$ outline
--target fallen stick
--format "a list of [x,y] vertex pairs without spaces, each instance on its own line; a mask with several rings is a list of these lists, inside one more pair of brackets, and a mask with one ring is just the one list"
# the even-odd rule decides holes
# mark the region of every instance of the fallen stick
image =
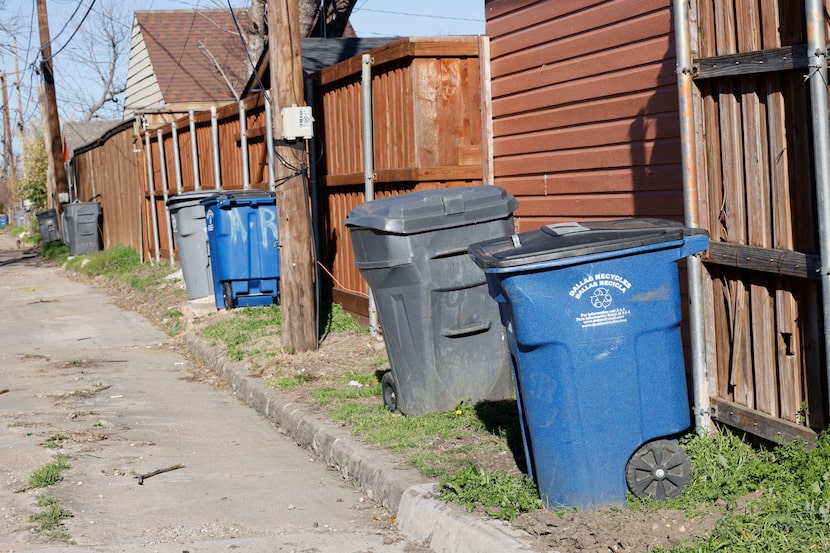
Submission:
[[143,485],[144,479],[164,473],[179,469],[184,468],[184,464],[177,464],[166,468],[158,469],[148,473],[144,474],[140,474],[133,471],[131,474],[138,479],[138,484]]

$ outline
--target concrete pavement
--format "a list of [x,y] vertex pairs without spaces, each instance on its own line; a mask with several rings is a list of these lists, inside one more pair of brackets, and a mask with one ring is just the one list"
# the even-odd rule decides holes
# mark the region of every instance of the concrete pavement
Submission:
[[[387,451],[358,442],[347,432],[249,376],[246,366],[230,362],[194,337],[187,338],[192,351],[227,382],[236,397],[194,380],[185,359],[169,338],[137,314],[119,309],[97,289],[73,281],[35,256],[18,249],[7,233],[0,232],[0,391],[0,410],[4,423],[0,429],[0,551],[183,551],[218,551],[233,547],[248,551],[277,551],[502,552],[530,550],[529,541],[506,525],[477,517],[432,498],[433,485]],[[58,497],[74,515],[64,525],[78,547],[57,547],[32,533],[27,518],[36,511],[35,498],[43,492]],[[44,490],[24,490],[33,469],[50,461],[58,450],[68,454],[72,465],[60,483]],[[140,486],[132,475],[178,464],[185,467],[149,478]],[[58,435],[60,450],[43,446]]]

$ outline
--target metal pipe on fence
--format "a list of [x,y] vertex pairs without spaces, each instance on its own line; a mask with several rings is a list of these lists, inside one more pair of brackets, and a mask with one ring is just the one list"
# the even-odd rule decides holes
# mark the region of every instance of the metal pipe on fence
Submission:
[[[685,224],[690,227],[698,227],[700,223],[699,214],[693,93],[691,46],[688,0],[673,0],[675,30],[676,57],[678,86],[678,99],[680,116],[682,169]],[[703,307],[703,291],[702,287],[703,267],[699,254],[687,258],[687,274],[689,286],[689,310],[694,413],[696,429],[701,433],[709,432],[712,428],[706,359],[705,323]]]
[[160,168],[162,183],[162,189],[165,208],[165,223],[168,241],[168,256],[170,265],[174,266],[173,241],[173,237],[170,211],[166,208],[169,195],[169,186],[166,167],[166,157],[164,152],[163,133],[161,129],[157,130],[157,138],[159,150]]
[[242,169],[242,175],[243,189],[250,189],[249,159],[247,132],[247,119],[245,101],[240,99],[239,107],[240,144]]
[[191,139],[191,150],[194,185],[194,190],[201,190],[200,172],[199,168],[198,153],[197,132],[195,118],[195,114],[193,110],[189,110],[189,128]]
[[176,194],[182,194],[182,176],[180,156],[180,147],[178,135],[178,129],[176,121],[172,121],[171,126],[173,145],[174,169],[176,184]]
[[805,5],[808,48],[808,78],[810,85],[811,115],[819,236],[821,264],[822,310],[825,330],[824,335],[825,370],[828,376],[826,385],[825,408],[830,397],[830,332],[826,329],[830,321],[830,121],[828,121],[828,91],[827,50],[823,0],[806,0]]
[[[374,158],[372,105],[372,71],[373,57],[368,54],[362,54],[362,61],[361,86],[362,102],[363,159],[364,171],[364,197],[366,202],[374,199],[374,189],[375,175],[373,158]],[[370,286],[368,292],[368,311],[370,335],[374,336],[378,335],[378,318],[375,300]]]
[[150,209],[153,232],[155,256],[155,262],[160,263],[160,242],[159,238],[155,196],[155,185],[154,180],[151,147],[151,137],[149,131],[145,131],[145,143],[148,178],[150,205]]
[[273,192],[275,190],[274,145],[272,104],[270,97],[267,93],[264,93],[265,102],[264,100],[266,120],[266,140],[269,190]]
[[221,174],[219,154],[220,153],[217,111],[215,107],[210,107],[211,121],[211,132],[213,160],[214,182],[214,188],[217,190],[221,190],[222,186],[221,179]]

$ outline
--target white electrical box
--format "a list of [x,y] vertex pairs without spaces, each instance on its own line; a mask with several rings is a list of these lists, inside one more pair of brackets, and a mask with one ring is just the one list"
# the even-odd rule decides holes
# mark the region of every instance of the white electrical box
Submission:
[[312,110],[310,106],[293,106],[281,109],[283,136],[283,140],[311,139],[313,136],[313,123]]

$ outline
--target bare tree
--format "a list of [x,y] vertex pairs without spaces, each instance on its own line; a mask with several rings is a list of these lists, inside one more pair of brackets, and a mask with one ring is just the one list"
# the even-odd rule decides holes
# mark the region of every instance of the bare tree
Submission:
[[81,26],[77,36],[68,44],[63,55],[69,55],[75,57],[76,65],[83,66],[84,74],[62,74],[60,97],[62,104],[74,113],[74,118],[80,117],[84,121],[100,118],[121,118],[121,111],[118,101],[126,86],[126,77],[120,69],[129,52],[129,40],[131,27],[129,19],[130,15],[125,3],[114,0],[105,0],[97,2]]
[[[357,0],[325,0],[321,9],[320,0],[299,0],[299,20],[301,36],[341,37],[347,27],[348,21]],[[266,8],[267,0],[251,0],[250,21],[246,38],[249,49],[258,58],[264,47],[265,38],[267,34],[266,21]]]

